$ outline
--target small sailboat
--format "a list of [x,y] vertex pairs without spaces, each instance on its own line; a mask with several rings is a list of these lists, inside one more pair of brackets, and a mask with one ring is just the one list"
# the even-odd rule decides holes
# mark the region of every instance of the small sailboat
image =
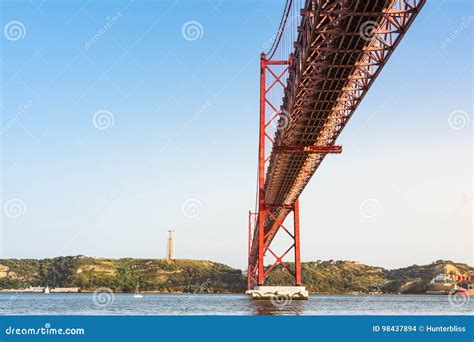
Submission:
[[50,293],[49,285],[48,287],[47,285],[44,289],[44,293]]
[[139,291],[139,285],[137,281],[136,289],[134,294],[134,298],[143,298],[143,293],[142,295]]

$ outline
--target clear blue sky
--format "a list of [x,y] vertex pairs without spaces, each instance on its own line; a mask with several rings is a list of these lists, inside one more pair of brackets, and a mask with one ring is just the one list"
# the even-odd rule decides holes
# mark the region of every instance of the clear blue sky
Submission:
[[[1,16],[2,210],[0,257],[34,258],[81,254],[108,257],[164,257],[167,229],[175,229],[176,257],[209,259],[244,268],[246,260],[247,211],[254,205],[257,146],[259,53],[277,29],[284,2],[280,1],[125,1],[2,1]],[[429,1],[338,140],[345,150],[341,155],[329,155],[301,197],[302,259],[347,259],[390,267],[426,263],[442,258],[472,263],[472,72],[473,16],[471,1]],[[102,109],[113,121],[100,130],[93,114]],[[198,21],[198,37],[182,35],[183,24]],[[5,28],[13,21],[21,22],[19,38]],[[377,213],[367,215],[365,203],[373,204]]]

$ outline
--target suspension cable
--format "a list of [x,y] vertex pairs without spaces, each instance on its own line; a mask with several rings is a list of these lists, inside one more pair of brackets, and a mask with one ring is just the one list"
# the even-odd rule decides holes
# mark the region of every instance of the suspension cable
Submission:
[[276,38],[275,39],[270,49],[267,54],[266,52],[268,61],[272,59],[277,49],[282,37],[283,33],[285,29],[289,14],[292,7],[293,0],[286,0],[285,8],[280,23]]

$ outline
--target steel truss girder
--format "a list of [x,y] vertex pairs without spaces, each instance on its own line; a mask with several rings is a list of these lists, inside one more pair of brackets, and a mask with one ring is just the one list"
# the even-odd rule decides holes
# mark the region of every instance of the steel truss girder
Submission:
[[[294,56],[294,62],[290,67],[283,105],[282,108],[292,113],[290,122],[285,130],[277,132],[275,139],[290,145],[313,144],[324,146],[332,145],[398,44],[402,37],[425,2],[424,0],[405,0],[346,2],[353,6],[357,3],[357,10],[353,7],[344,7],[345,2],[328,0],[319,2],[307,1],[301,23]],[[299,195],[323,159],[325,155],[310,157],[298,163],[290,156],[286,157],[280,153],[273,153],[270,159],[265,190],[268,201],[279,205],[292,203]],[[369,39],[361,37],[360,26],[368,20],[377,23]],[[311,135],[304,131],[308,121],[318,117],[319,126]],[[284,179],[290,173],[299,175],[293,180]],[[301,170],[296,173],[287,168],[295,168]],[[365,8],[361,9],[363,3]]]
[[[284,148],[296,146],[300,149],[306,146],[333,147],[337,138],[375,80],[424,4],[426,0],[371,0],[359,1],[337,0],[307,0],[302,15],[294,51],[288,63],[282,60],[278,63],[288,64],[288,75],[281,110],[291,114],[285,128],[277,131],[273,138],[265,132],[266,123],[260,125],[259,164],[259,208],[252,238],[249,242],[249,284],[262,284],[265,274],[260,248],[270,245],[281,224],[292,210],[294,204],[327,153],[302,153],[298,150],[287,154]],[[370,22],[375,23],[374,28],[369,36],[363,36],[362,25]],[[266,158],[262,148],[267,140],[273,144],[272,153]],[[261,115],[265,105],[265,97],[261,95]],[[262,67],[261,79],[265,80],[266,69]],[[282,82],[276,81],[271,86],[283,86]]]
[[342,151],[342,147],[340,146],[320,146],[310,145],[308,146],[275,146],[274,149],[274,153],[341,153]]

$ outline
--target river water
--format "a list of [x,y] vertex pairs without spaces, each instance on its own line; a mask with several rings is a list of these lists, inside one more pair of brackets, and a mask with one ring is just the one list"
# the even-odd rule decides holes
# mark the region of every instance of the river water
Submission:
[[115,294],[107,292],[96,294],[66,294],[0,293],[0,315],[153,315],[469,315],[474,314],[474,297],[451,298],[445,295],[311,295],[310,299],[306,301],[277,302],[265,301],[252,301],[246,295],[200,294],[144,294],[143,298],[134,298],[133,294]]

